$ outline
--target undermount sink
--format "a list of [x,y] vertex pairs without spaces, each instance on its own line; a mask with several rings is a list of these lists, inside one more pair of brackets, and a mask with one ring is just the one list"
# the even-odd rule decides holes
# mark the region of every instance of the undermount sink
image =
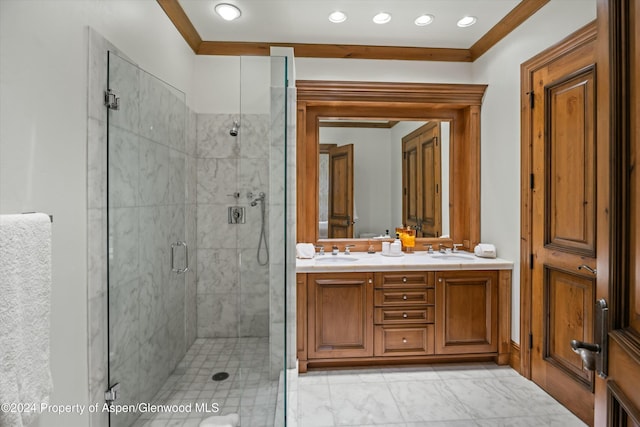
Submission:
[[315,258],[316,262],[319,263],[344,263],[353,262],[357,260],[358,258],[351,256],[345,256],[327,255],[323,255],[325,256],[320,256]]
[[474,256],[465,254],[455,253],[437,253],[437,254],[430,255],[435,259],[444,260],[474,260],[475,258]]

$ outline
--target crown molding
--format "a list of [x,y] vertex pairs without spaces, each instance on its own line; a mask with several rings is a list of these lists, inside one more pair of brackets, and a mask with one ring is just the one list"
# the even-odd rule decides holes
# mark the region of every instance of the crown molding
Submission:
[[320,58],[338,58],[392,60],[427,61],[460,62],[473,62],[481,56],[551,0],[523,0],[501,20],[468,49],[456,48],[415,47],[401,46],[383,46],[336,44],[286,43],[238,41],[211,41],[202,39],[177,0],[156,0],[190,47],[198,55],[264,56],[270,56],[270,47],[293,47],[295,57]]

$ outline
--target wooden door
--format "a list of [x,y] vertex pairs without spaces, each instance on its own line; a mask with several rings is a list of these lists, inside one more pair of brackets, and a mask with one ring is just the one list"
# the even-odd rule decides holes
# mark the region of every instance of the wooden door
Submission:
[[352,238],[354,219],[353,212],[354,208],[353,193],[353,143],[348,145],[333,147],[329,149],[329,196],[328,207],[329,211],[328,220],[328,238]]
[[[403,179],[403,225],[411,227],[415,229],[419,228],[420,220],[419,208],[420,204],[419,197],[420,197],[419,184],[419,149],[420,135],[416,135],[403,140],[403,171],[402,175]],[[417,237],[421,237],[418,232]]]
[[403,138],[403,225],[408,225],[417,230],[417,237],[439,237],[442,233],[441,161],[440,130],[439,122],[430,122]]
[[593,343],[593,316],[597,277],[588,270],[596,268],[596,223],[595,90],[595,43],[591,42],[573,51],[559,56],[533,74],[532,147],[532,187],[531,252],[532,256],[531,379],[588,424],[593,424],[594,386],[594,374],[585,368],[579,355],[573,352],[570,343],[573,339]]
[[436,273],[436,319],[435,350],[436,354],[494,353],[498,351],[498,273],[494,271],[448,271]]
[[374,289],[372,273],[324,273],[324,274],[307,274],[307,314],[308,358],[340,358],[373,356],[373,335]]
[[607,298],[611,328],[608,335],[608,368],[606,378],[598,377],[596,384],[596,405],[595,424],[613,426],[640,426],[640,173],[638,169],[640,158],[640,64],[640,0],[598,0],[599,73],[605,77],[599,81],[598,137],[607,143],[603,150],[599,150],[598,161],[603,163],[602,173],[599,165],[598,185],[612,190],[601,200],[607,221],[599,229],[598,240],[611,240],[610,263],[598,266],[598,298]]
[[419,172],[420,186],[421,189],[420,194],[421,229],[419,230],[421,237],[439,237],[442,233],[441,214],[441,163],[440,130],[439,122],[432,122],[426,126],[420,138],[420,159],[421,167]]

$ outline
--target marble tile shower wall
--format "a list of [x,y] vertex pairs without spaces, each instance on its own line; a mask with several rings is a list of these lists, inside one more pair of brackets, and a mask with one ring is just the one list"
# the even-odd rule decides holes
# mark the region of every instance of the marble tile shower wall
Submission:
[[[234,120],[238,120],[238,115],[226,114],[197,114],[197,219],[198,227],[197,248],[198,252],[197,289],[197,333],[199,338],[233,337],[266,337],[269,333],[269,266],[259,266],[256,256],[259,242],[261,223],[260,206],[251,207],[248,194],[266,193],[267,237],[271,234],[268,224],[274,198],[269,189],[270,114],[244,114],[240,116],[240,131],[237,137],[230,136],[229,132]],[[246,224],[229,224],[227,208],[231,206],[245,207]],[[232,196],[235,192],[240,194],[238,200]]]
[[[123,54],[93,30],[89,31],[88,195],[89,394],[92,403],[102,403],[109,380],[107,374],[108,354],[111,354],[111,382],[121,382],[119,403],[150,401],[196,338],[196,270],[179,276],[171,272],[167,262],[170,242],[181,240],[196,242],[196,202],[195,195],[196,171],[195,114],[187,110],[184,101],[157,79],[123,60],[111,56],[110,86],[121,94],[121,110],[112,113],[108,149],[107,138],[107,112],[102,103],[107,83],[107,51]],[[110,314],[111,324],[107,326],[107,259],[110,260]],[[107,426],[107,414],[95,413],[91,419],[91,426]],[[134,415],[116,419],[113,425],[129,425]],[[193,243],[189,261],[192,267],[198,261]],[[107,171],[109,175],[110,209],[107,208]],[[107,347],[107,333],[111,334],[111,348]],[[107,155],[112,165],[107,169]],[[108,213],[110,230],[106,230]]]

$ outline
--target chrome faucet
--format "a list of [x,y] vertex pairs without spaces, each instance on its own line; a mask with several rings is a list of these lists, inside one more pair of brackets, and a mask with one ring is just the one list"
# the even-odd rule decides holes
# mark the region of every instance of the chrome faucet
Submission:
[[439,246],[439,252],[442,253],[447,253],[447,249],[451,249],[444,245],[445,244],[440,243]]
[[317,249],[319,249],[318,255],[325,255],[325,250],[323,245],[318,245],[314,247]]
[[350,249],[351,248],[356,246],[354,245],[347,245],[346,244],[344,253],[345,255],[349,255],[351,254]]
[[337,245],[333,245],[332,248],[332,255],[338,255],[338,247]]
[[432,244],[423,244],[423,246],[427,248],[427,253],[432,254],[434,253]]
[[453,252],[456,253],[454,252],[459,252],[459,249],[458,248],[463,246],[463,244],[453,244]]

